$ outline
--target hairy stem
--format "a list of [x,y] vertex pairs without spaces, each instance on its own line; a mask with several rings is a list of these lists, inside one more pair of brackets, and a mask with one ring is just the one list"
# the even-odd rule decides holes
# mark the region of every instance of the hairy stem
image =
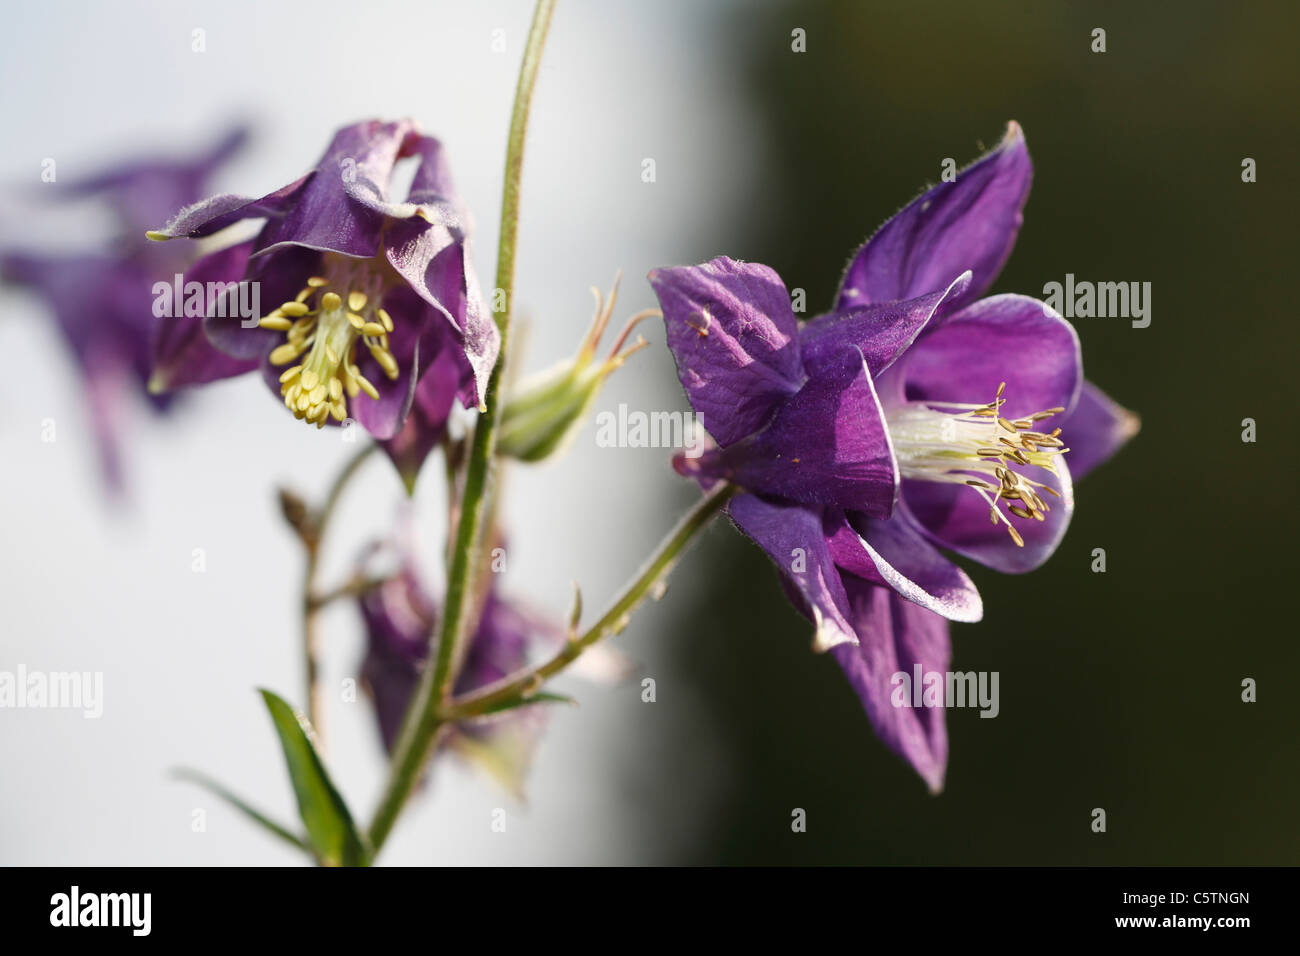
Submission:
[[500,335],[500,351],[483,396],[485,405],[475,429],[466,472],[434,664],[425,671],[409,706],[394,752],[388,780],[370,828],[370,839],[376,853],[386,840],[433,747],[441,722],[438,712],[450,694],[460,649],[473,624],[467,613],[479,570],[487,501],[491,493],[495,449],[501,402],[498,395],[508,347],[513,293],[521,179],[528,115],[545,42],[556,0],[539,0],[536,6],[518,82],[507,145],[496,284],[503,307],[495,316]]
[[622,631],[632,610],[663,582],[694,537],[705,528],[736,491],[735,486],[723,485],[706,495],[681,520],[624,590],[597,622],[584,632],[571,636],[565,647],[544,663],[454,699],[443,715],[446,720],[459,720],[484,714],[509,704],[525,700],[537,692],[545,680],[564,669],[590,647],[609,635]]

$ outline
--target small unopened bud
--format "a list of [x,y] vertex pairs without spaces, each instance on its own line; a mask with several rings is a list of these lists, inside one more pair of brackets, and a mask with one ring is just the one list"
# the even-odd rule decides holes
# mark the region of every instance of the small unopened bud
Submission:
[[618,283],[617,278],[606,303],[598,290],[593,289],[597,303],[595,318],[575,357],[556,366],[526,383],[510,398],[503,411],[498,446],[499,454],[528,462],[538,462],[564,450],[576,434],[606,378],[630,356],[648,344],[642,338],[624,349],[631,329],[644,318],[659,314],[657,310],[648,310],[632,317],[606,359],[596,360],[596,348],[611,318],[616,299]]
[[281,512],[286,522],[303,540],[308,540],[313,534],[313,525],[310,510],[304,500],[295,492],[285,488],[279,488],[278,496]]

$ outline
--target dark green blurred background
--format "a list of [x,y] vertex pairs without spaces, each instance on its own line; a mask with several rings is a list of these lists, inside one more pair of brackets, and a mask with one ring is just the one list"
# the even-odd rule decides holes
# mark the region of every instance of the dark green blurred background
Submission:
[[[809,653],[810,626],[785,603],[771,565],[734,531],[718,528],[684,570],[707,580],[707,599],[675,603],[671,643],[695,695],[705,700],[730,762],[718,811],[686,863],[1299,864],[1296,690],[1300,667],[1294,618],[1296,304],[1291,285],[1298,260],[1296,4],[931,4],[801,3],[757,10],[734,24],[734,37],[770,149],[749,221],[730,224],[727,248],[683,248],[683,261],[723,254],[768,263],[808,295],[810,313],[828,307],[847,257],[872,230],[939,175],[945,156],[963,166],[999,139],[1008,118],[1022,124],[1037,171],[1020,240],[994,290],[1040,295],[1048,280],[1149,281],[1153,286],[1151,327],[1136,330],[1124,319],[1078,318],[1087,375],[1144,420],[1139,438],[1077,489],[1078,509],[1065,543],[1046,567],[1028,577],[1006,577],[968,566],[985,599],[985,621],[953,627],[953,669],[1000,671],[1001,715],[982,721],[975,710],[949,711],[951,753],[946,792],[932,799],[914,774],[879,743],[833,660]],[[1241,442],[1241,419],[1258,420],[1258,443]],[[1107,29],[1107,53],[1090,52],[1092,28]],[[1108,833],[1090,831],[1092,808],[1107,810]],[[807,53],[791,53],[790,30],[807,30]],[[1108,573],[1089,571],[1095,547],[1107,549]],[[1240,701],[1244,677],[1258,681],[1258,703]],[[1242,158],[1257,159],[1258,182],[1242,183]],[[807,833],[790,832],[794,807],[808,811]]]

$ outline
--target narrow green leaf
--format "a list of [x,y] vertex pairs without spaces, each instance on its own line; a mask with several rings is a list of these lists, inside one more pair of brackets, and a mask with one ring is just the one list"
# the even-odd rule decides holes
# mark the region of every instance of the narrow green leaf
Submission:
[[306,719],[276,694],[262,688],[261,692],[280,739],[301,816],[312,845],[323,863],[331,865],[357,866],[369,862],[366,846],[341,795],[333,784],[313,742],[314,733]]
[[577,700],[567,695],[546,692],[542,692],[523,698],[517,698],[502,702],[474,716],[484,717],[535,704],[565,704],[577,706]]
[[179,768],[173,771],[173,776],[178,779],[194,783],[222,799],[273,834],[309,854],[313,853],[311,846],[302,838],[271,819],[247,803],[211,778],[199,772],[186,768]]

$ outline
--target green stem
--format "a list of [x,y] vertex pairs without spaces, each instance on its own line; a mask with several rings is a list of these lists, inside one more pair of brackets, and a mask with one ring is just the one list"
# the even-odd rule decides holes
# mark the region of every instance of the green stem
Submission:
[[369,443],[349,459],[334,481],[321,508],[314,517],[303,538],[306,556],[302,596],[303,626],[303,648],[308,718],[319,739],[323,741],[322,718],[322,692],[319,679],[319,638],[318,613],[323,604],[317,597],[316,584],[321,548],[325,533],[345,489],[365,461],[379,446]]
[[498,360],[490,375],[484,397],[485,405],[475,429],[462,496],[452,561],[448,570],[447,593],[438,635],[434,665],[426,670],[409,706],[394,752],[388,780],[370,828],[370,840],[377,853],[391,831],[433,747],[441,721],[437,713],[450,694],[460,647],[471,627],[466,612],[480,566],[479,558],[487,500],[491,490],[500,404],[498,393],[508,347],[514,281],[521,177],[528,116],[544,46],[556,0],[539,0],[536,6],[518,81],[507,146],[496,285],[504,307],[495,317],[501,338]]
[[622,631],[632,610],[664,580],[697,533],[704,529],[737,490],[734,485],[722,485],[704,497],[681,520],[643,567],[641,571],[596,623],[582,634],[572,636],[561,651],[541,665],[454,699],[443,715],[446,721],[460,720],[481,715],[507,704],[525,700],[537,691],[546,679],[561,671],[590,647],[607,636]]

